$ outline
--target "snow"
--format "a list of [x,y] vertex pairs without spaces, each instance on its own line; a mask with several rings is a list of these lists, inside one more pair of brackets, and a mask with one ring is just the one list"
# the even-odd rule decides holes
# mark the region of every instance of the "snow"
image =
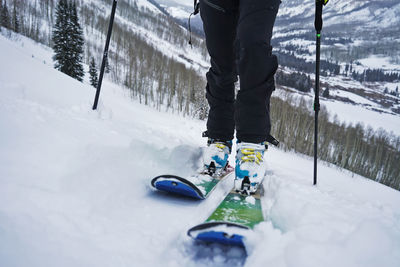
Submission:
[[184,19],[189,17],[190,13],[191,12],[188,12],[179,7],[168,7],[167,9],[169,14],[174,17],[177,18]]
[[311,186],[313,160],[307,157],[270,148],[266,155],[268,174],[264,182],[263,210],[266,221],[258,225],[246,240],[247,255],[242,249],[194,243],[185,233],[188,229],[204,221],[232,187],[232,177],[222,181],[208,199],[201,201],[179,198],[150,189],[151,177],[165,173],[187,175],[192,172],[200,155],[198,147],[204,145],[205,140],[200,137],[206,122],[156,111],[131,99],[129,92],[105,80],[103,84],[98,111],[91,111],[94,88],[76,81],[53,69],[47,60],[51,57],[51,52],[25,39],[17,43],[0,36],[0,205],[0,266],[253,266],[378,266],[395,267],[400,261],[400,193],[383,185],[323,163],[319,164],[319,186]]
[[380,113],[367,109],[361,109],[360,107],[338,101],[321,101],[333,117],[336,114],[340,121],[349,124],[354,124],[360,123],[364,125],[364,127],[370,127],[376,130],[377,129],[381,128],[398,136],[400,132],[400,118],[398,115],[394,115],[385,113]]
[[380,106],[374,102],[367,99],[358,95],[347,91],[339,90],[333,90],[328,93],[332,96],[338,96],[347,98],[353,101],[358,104],[368,105],[373,106],[378,108]]
[[[273,173],[266,185],[266,190],[265,194],[273,204],[271,208],[267,210],[267,215],[270,220],[259,225],[258,231],[263,234],[264,245],[257,245],[255,252],[264,253],[266,259],[276,257],[273,266],[396,266],[400,257],[397,247],[400,243],[398,228],[399,219],[398,214],[398,198],[391,201],[383,200],[386,189],[380,188],[375,188],[375,183],[356,176],[352,179],[343,174],[334,174],[338,171],[326,165],[320,165],[320,177],[318,186],[314,188],[310,187],[307,180],[298,177],[311,177],[312,163],[309,159],[296,157],[296,164],[287,169],[287,155],[279,151],[273,151],[268,154]],[[255,262],[271,266],[271,262],[267,260],[254,259]],[[273,243],[275,247],[284,247],[283,251],[269,250]],[[398,192],[389,192],[394,197]]]
[[254,205],[256,201],[254,197],[252,196],[248,196],[247,198],[246,196],[246,200],[245,198],[246,202],[247,202],[253,205]]
[[394,64],[391,64],[390,61],[393,60],[389,57],[380,56],[374,55],[372,55],[367,58],[358,60],[360,63],[368,68],[375,69],[382,69],[396,71],[400,71],[398,68],[398,65]]
[[391,7],[393,8],[381,10],[383,11],[379,14],[380,16],[380,21],[378,21],[374,24],[381,26],[382,27],[393,27],[395,24],[396,20],[398,17],[399,16],[400,4],[396,4],[398,5]]
[[146,0],[135,0],[138,6],[143,8],[146,9],[150,10],[152,12],[157,14],[161,14],[161,11],[154,5],[148,1]]
[[[332,90],[332,95],[337,95],[350,98],[358,104],[353,104],[322,98],[320,100],[321,106],[327,109],[330,116],[330,121],[338,120],[341,123],[356,125],[358,123],[362,124],[365,128],[370,127],[376,131],[380,129],[383,129],[388,132],[397,135],[400,133],[400,116],[396,114],[387,113],[387,110],[377,107],[377,104],[373,103],[366,99],[352,93],[341,90],[337,91]],[[288,92],[282,89],[277,89],[272,96],[280,97],[284,99]],[[311,101],[315,98],[310,93],[302,95],[306,100]],[[370,109],[371,107],[382,111],[381,113]]]

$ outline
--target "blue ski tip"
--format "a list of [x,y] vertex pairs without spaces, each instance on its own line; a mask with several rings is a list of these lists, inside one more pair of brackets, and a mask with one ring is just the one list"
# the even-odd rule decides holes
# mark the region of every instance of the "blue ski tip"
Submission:
[[243,236],[236,234],[234,234],[231,236],[221,231],[211,231],[207,232],[203,232],[199,234],[195,238],[195,240],[206,242],[218,243],[226,245],[237,246],[244,247],[243,238]]
[[242,234],[249,229],[247,226],[229,222],[206,222],[189,229],[187,234],[195,240],[211,243],[218,243],[226,245],[235,246],[245,247],[243,240],[245,238]]
[[190,197],[198,199],[204,199],[204,196],[200,195],[197,191],[190,186],[182,182],[175,180],[162,180],[160,181],[155,181],[154,183],[154,187],[159,190],[173,193]]

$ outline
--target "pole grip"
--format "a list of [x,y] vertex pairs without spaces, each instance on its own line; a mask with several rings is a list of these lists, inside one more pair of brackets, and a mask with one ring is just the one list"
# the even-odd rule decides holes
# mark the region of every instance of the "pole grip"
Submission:
[[318,33],[319,32],[322,30],[323,23],[322,18],[323,0],[316,0],[315,11],[315,19],[314,23],[315,29]]

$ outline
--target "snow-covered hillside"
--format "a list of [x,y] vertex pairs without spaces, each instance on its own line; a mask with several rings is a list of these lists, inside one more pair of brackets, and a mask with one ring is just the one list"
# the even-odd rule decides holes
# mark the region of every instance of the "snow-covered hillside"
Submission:
[[[320,101],[322,106],[329,112],[331,120],[337,119],[339,121],[354,125],[360,123],[366,128],[370,127],[376,130],[380,128],[397,136],[400,134],[400,115],[393,113],[390,109],[382,107],[381,105],[374,102],[364,95],[364,97],[357,94],[357,90],[363,90],[363,92],[372,93],[374,90],[352,80],[343,81],[341,77],[322,77],[321,80],[322,84],[328,84],[334,88],[330,88],[330,98],[321,97]],[[288,95],[288,91],[295,96],[305,97],[303,98],[312,102],[315,96],[313,91],[308,93],[300,93],[295,89],[279,86],[276,87],[278,88],[272,95],[284,98]],[[335,97],[339,97],[339,99],[335,99]],[[400,107],[398,103],[397,107]]]
[[[398,15],[400,8],[399,2],[394,0],[384,1],[380,0],[368,1],[357,1],[345,0],[339,1],[331,0],[326,6],[324,12],[327,26],[337,27],[339,25],[347,25],[349,28],[343,30],[351,30],[356,28],[361,29],[380,27],[392,27],[400,23]],[[289,0],[285,1],[282,1],[282,6],[280,14],[286,20],[291,20],[292,23],[297,20],[298,26],[304,26],[304,20],[310,21],[314,19],[315,6],[313,2],[302,0]]]
[[265,182],[266,197],[262,200],[265,220],[246,241],[247,256],[244,250],[213,245],[195,244],[185,233],[190,227],[204,220],[232,186],[232,179],[227,180],[218,186],[209,199],[202,202],[179,198],[153,191],[149,184],[151,177],[161,173],[187,174],[197,167],[200,153],[199,149],[206,141],[200,137],[205,126],[205,122],[156,111],[131,100],[128,92],[108,81],[104,82],[99,110],[91,111],[94,88],[76,81],[53,69],[48,60],[52,53],[24,38],[15,43],[0,35],[0,180],[0,266],[240,266],[348,266],[397,266],[400,261],[400,193],[383,185],[320,163],[320,179],[317,187],[312,186],[312,159],[274,149],[267,152],[268,172]]
[[[348,26],[340,30],[352,31],[356,29],[360,30],[382,28],[392,28],[400,25],[399,15],[400,11],[400,5],[398,1],[394,0],[385,0],[361,1],[343,0],[339,1],[331,0],[324,9],[324,16],[326,21],[325,26],[330,27],[336,30],[344,25]],[[286,27],[301,29],[307,28],[309,23],[312,23],[314,19],[315,5],[313,1],[299,0],[286,0],[282,1],[277,22],[278,26],[283,25]],[[171,15],[177,18],[188,19],[183,15],[192,13],[193,7],[193,3],[185,0],[154,0],[167,8]]]

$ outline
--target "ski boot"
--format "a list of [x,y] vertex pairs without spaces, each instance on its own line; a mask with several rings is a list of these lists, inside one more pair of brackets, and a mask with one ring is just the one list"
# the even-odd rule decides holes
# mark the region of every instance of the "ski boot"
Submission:
[[206,173],[210,175],[221,173],[228,165],[228,157],[231,151],[232,141],[221,141],[216,139],[208,138],[207,145],[203,152],[203,165]]
[[264,161],[264,152],[267,147],[265,143],[256,144],[256,143],[239,142],[237,145],[237,147],[234,187],[237,192],[240,192],[248,195],[253,194],[257,191],[258,187],[262,182],[265,176],[266,168]]

